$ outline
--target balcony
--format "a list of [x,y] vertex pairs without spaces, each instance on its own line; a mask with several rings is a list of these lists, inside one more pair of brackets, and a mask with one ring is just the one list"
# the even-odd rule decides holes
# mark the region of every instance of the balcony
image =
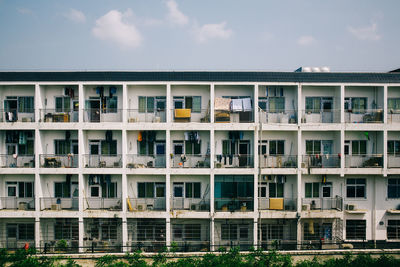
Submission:
[[126,154],[127,160],[127,168],[165,168],[166,166],[166,155],[146,155],[128,154],[127,156]]
[[35,122],[35,110],[33,109],[27,109],[23,111],[25,112],[20,112],[16,110],[8,110],[0,109],[0,113],[2,114],[0,117],[0,121],[3,122]]
[[35,201],[34,197],[0,197],[0,208],[3,209],[26,210],[35,210]]
[[333,198],[302,198],[302,210],[321,210],[319,211],[326,210],[331,210],[342,211],[343,209],[343,198],[339,196],[337,196]]
[[98,123],[103,122],[122,122],[122,109],[84,109],[84,122]]
[[345,122],[348,123],[383,123],[383,110],[381,109],[366,109],[361,111],[349,110],[345,110]]
[[336,154],[315,154],[311,155],[303,155],[303,157],[302,161],[306,168],[340,168],[341,164],[341,159],[340,155]]
[[40,109],[40,120],[43,122],[65,123],[72,122],[78,122],[79,120],[79,112],[77,111],[69,110],[49,109]]
[[214,168],[253,168],[254,164],[254,162],[253,155],[238,154],[232,155],[222,155],[220,154],[215,156],[215,160],[216,160]]
[[210,159],[209,155],[185,155],[181,154],[183,155],[173,155],[171,159],[171,167],[174,168],[210,168]]
[[331,109],[333,110],[302,110],[301,113],[301,122],[305,124],[308,123],[340,123],[340,110],[335,110]]
[[180,198],[172,197],[171,200],[171,209],[174,210],[181,210],[202,211],[207,211],[207,213],[210,209],[210,201],[209,199],[195,198]]
[[295,198],[271,198],[259,197],[259,210],[267,210],[288,211],[296,211],[297,209],[297,199]]
[[42,155],[39,155],[40,159],[40,167],[45,168],[77,168],[79,163],[78,156],[79,155],[74,155],[70,154],[66,155],[45,154],[40,154]]
[[245,111],[237,112],[221,111],[215,110],[215,122],[218,123],[250,123],[254,122],[254,118],[253,111]]
[[128,211],[138,212],[143,211],[165,211],[166,209],[166,201],[165,197],[158,197],[156,198],[128,198],[127,201],[127,207]]
[[240,211],[244,212],[249,211],[253,211],[253,206],[254,208],[253,201],[254,201],[253,197],[240,197],[236,198],[215,198],[215,209],[216,211],[229,212]]
[[111,210],[118,211],[122,210],[122,199],[120,198],[108,198],[94,197],[84,198],[84,204],[85,202],[87,206],[86,209],[91,210]]
[[365,154],[363,155],[346,155],[345,160],[345,164],[346,168],[382,168],[383,166],[383,155],[381,154]]
[[34,168],[35,166],[35,160],[34,155],[24,156],[26,155],[7,155],[3,154],[1,155],[0,156],[0,166],[3,168]]
[[263,168],[297,168],[297,155],[261,155],[260,158],[260,167]]
[[276,112],[272,112],[261,110],[260,111],[259,117],[261,123],[276,124],[297,124],[297,110],[287,110]]
[[399,155],[392,155],[388,154],[388,168],[400,168],[400,159]]
[[139,110],[140,109],[129,109],[127,110],[128,122],[131,123],[147,122],[150,123],[165,123],[166,121],[166,111],[164,110],[155,110],[152,112],[147,111],[147,112]]
[[54,211],[65,210],[75,210],[75,211],[79,209],[79,199],[78,197],[66,198],[46,197],[42,197],[41,199],[40,197],[40,209],[43,210],[50,210]]
[[111,155],[96,155],[86,154],[84,155],[83,155],[85,163],[85,167],[88,168],[121,168],[122,166],[122,156],[121,154]]
[[195,112],[194,113],[192,109],[172,109],[171,113],[172,115],[172,121],[175,122],[194,122],[209,123],[210,121],[210,113],[209,109],[202,109]]

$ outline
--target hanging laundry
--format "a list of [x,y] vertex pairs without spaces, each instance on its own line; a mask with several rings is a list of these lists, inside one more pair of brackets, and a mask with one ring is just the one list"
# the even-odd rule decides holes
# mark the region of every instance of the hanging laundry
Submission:
[[231,98],[222,98],[216,97],[214,103],[214,108],[215,110],[224,111],[230,111]]
[[243,110],[246,111],[252,111],[252,107],[251,100],[250,98],[244,98],[243,100],[242,98],[243,106]]
[[238,112],[243,111],[243,103],[242,99],[232,99],[231,106],[231,110],[234,112]]
[[188,132],[184,132],[184,139],[185,141],[189,141],[190,139],[190,133]]
[[143,138],[142,136],[142,132],[140,131],[139,130],[138,137],[138,141],[141,142],[142,142]]

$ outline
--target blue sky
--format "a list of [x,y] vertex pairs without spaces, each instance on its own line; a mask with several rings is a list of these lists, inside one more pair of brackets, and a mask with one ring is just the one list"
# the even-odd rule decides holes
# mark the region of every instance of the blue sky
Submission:
[[107,0],[0,0],[0,70],[247,70],[292,71],[301,66],[321,67],[328,66],[333,71],[388,71],[400,67],[400,0],[373,0],[282,0],[278,1],[256,0]]

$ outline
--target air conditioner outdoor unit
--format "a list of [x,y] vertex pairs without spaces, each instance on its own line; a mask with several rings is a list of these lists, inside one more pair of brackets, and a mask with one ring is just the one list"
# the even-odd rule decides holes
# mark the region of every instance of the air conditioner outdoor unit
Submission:
[[310,204],[303,204],[302,207],[302,211],[310,211]]
[[356,210],[357,210],[357,208],[355,204],[347,204],[347,210],[351,211]]

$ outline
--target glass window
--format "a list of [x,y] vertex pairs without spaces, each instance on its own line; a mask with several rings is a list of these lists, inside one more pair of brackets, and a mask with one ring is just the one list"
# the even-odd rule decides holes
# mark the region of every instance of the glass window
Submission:
[[224,240],[237,240],[237,231],[238,225],[236,224],[222,224],[221,227],[221,239]]
[[306,153],[308,154],[317,155],[321,154],[321,140],[306,140]]
[[319,188],[320,184],[318,183],[305,183],[305,197],[308,198],[318,198],[319,196]]
[[388,188],[387,190],[388,194],[388,198],[400,198],[400,178],[392,178],[388,179]]
[[366,179],[364,178],[355,178],[351,179],[347,179],[346,182],[346,190],[347,194],[346,194],[348,198],[366,198]]
[[55,111],[58,112],[69,112],[71,107],[71,98],[68,96],[64,96],[62,97],[56,97],[55,100]]
[[25,224],[18,224],[18,226],[17,231],[18,231],[17,235],[17,239],[20,240],[33,240],[34,238],[34,224],[32,223],[29,223]]
[[117,140],[113,140],[109,141],[105,140],[102,140],[101,143],[101,155],[116,155],[117,153]]
[[366,140],[353,140],[352,143],[352,155],[364,155],[366,154],[366,150],[367,146]]
[[188,198],[200,198],[201,192],[201,183],[197,182],[193,183],[185,183],[185,197]]
[[366,236],[366,221],[364,220],[346,220],[346,239],[351,240],[365,240]]
[[283,97],[270,97],[269,100],[269,112],[271,113],[275,113],[284,112],[285,110],[285,98]]
[[387,144],[387,150],[388,155],[391,155],[400,156],[400,141],[396,140],[389,140]]
[[154,111],[155,102],[155,98],[153,97],[147,97],[147,112],[149,113],[153,113]]
[[283,140],[270,140],[269,143],[269,154],[272,155],[283,155],[284,153],[284,147],[285,141]]
[[113,96],[111,97],[107,96],[106,99],[106,103],[107,111],[105,112],[110,113],[117,113],[118,109],[118,100],[117,96]]
[[54,183],[55,189],[55,197],[58,198],[67,198],[71,197],[71,194],[70,183],[62,182],[56,182]]
[[139,97],[139,113],[145,113],[146,111],[146,97],[140,96]]
[[25,113],[34,113],[34,97],[32,96],[26,96],[28,97],[20,96],[22,97],[18,97],[18,112]]
[[389,98],[388,101],[388,109],[390,113],[399,113],[400,111],[400,98]]
[[400,239],[400,220],[388,220],[387,225],[387,239]]
[[321,97],[306,97],[306,112],[309,113],[320,113],[321,109]]
[[284,196],[284,184],[282,183],[270,183],[269,186],[269,197],[272,198],[283,198]]
[[154,196],[154,189],[155,183],[151,182],[139,182],[138,185],[138,197],[141,198],[153,198]]

